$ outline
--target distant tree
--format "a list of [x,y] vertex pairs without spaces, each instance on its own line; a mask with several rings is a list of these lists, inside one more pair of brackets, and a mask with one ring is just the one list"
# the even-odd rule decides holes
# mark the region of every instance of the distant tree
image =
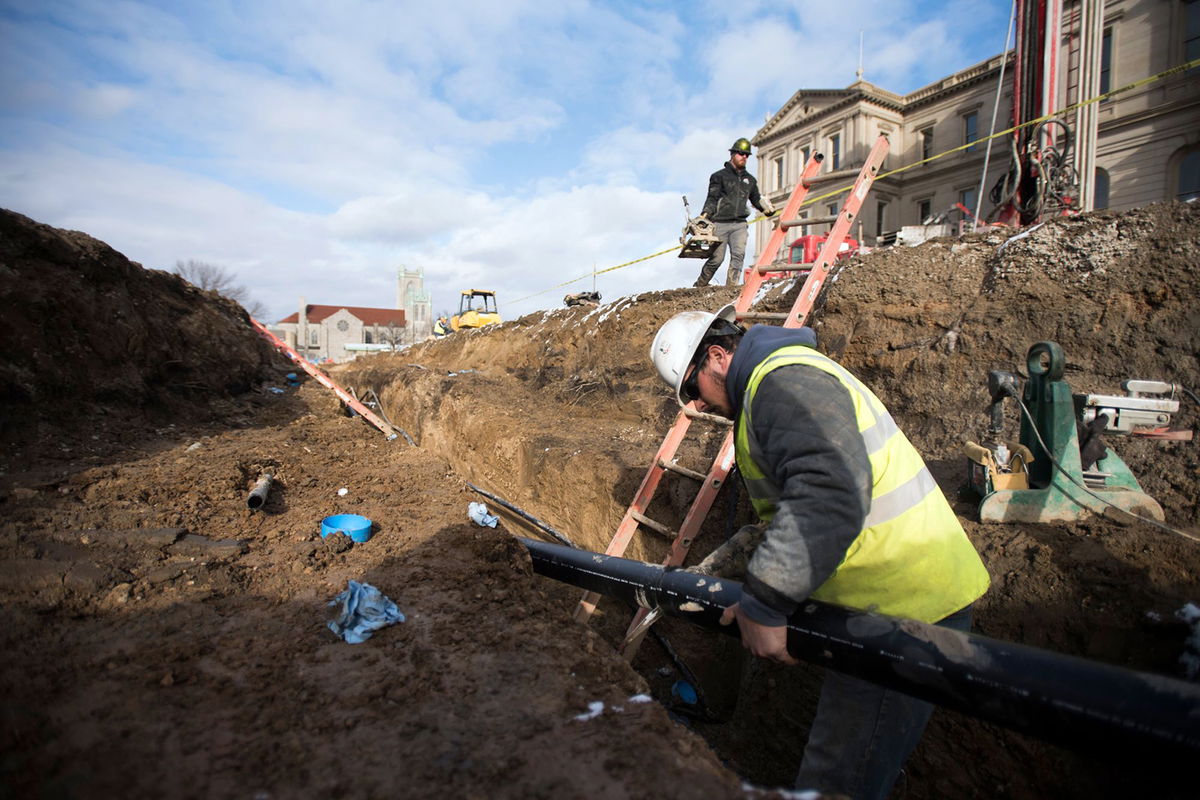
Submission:
[[237,282],[233,273],[221,266],[194,260],[183,261],[177,260],[174,272],[198,288],[208,291],[212,291],[243,306],[249,315],[257,319],[265,316],[267,310],[263,304],[249,296],[247,289]]
[[393,350],[397,349],[405,343],[406,335],[406,329],[393,323],[390,323],[379,328],[379,334],[380,342],[391,345]]

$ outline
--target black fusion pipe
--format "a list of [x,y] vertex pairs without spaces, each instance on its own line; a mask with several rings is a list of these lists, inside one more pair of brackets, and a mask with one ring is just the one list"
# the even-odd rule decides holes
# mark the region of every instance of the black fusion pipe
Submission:
[[[1092,754],[1109,751],[1128,758],[1132,751],[1156,760],[1194,758],[1200,750],[1200,686],[1163,676],[1148,674],[905,619],[864,612],[809,600],[788,620],[788,651],[794,656],[1020,732]],[[531,555],[535,572],[592,591],[663,612],[724,633],[738,635],[737,625],[720,626],[721,611],[741,599],[741,583],[521,538]]]

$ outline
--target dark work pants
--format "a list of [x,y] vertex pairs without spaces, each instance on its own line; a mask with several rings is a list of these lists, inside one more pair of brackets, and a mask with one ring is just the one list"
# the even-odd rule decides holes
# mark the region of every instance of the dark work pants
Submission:
[[[816,716],[811,729],[796,783],[796,789],[846,795],[855,800],[882,800],[886,798],[904,763],[919,741],[933,710],[932,704],[881,686],[829,670],[823,683]],[[963,632],[970,631],[971,605],[935,624]]]

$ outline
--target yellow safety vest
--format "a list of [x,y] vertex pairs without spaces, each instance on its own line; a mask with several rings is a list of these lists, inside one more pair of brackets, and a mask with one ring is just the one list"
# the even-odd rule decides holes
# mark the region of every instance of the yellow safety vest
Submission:
[[735,458],[756,512],[762,521],[770,521],[775,514],[780,490],[757,464],[763,450],[752,434],[752,403],[762,379],[773,370],[788,365],[810,365],[836,378],[848,391],[854,403],[859,431],[868,453],[873,477],[870,508],[861,531],[836,570],[811,596],[826,602],[934,623],[981,597],[991,583],[983,563],[918,452],[904,435],[880,400],[842,366],[808,346],[793,345],[779,348],[755,367],[748,382],[736,428]]

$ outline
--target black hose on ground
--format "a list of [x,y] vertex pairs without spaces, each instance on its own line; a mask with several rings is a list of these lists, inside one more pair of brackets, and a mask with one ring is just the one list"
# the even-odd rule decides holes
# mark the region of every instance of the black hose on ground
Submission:
[[577,547],[568,537],[527,512],[497,496],[467,481],[466,486],[473,491],[487,497],[503,507],[535,525],[539,529],[546,533],[568,547],[575,548]]

